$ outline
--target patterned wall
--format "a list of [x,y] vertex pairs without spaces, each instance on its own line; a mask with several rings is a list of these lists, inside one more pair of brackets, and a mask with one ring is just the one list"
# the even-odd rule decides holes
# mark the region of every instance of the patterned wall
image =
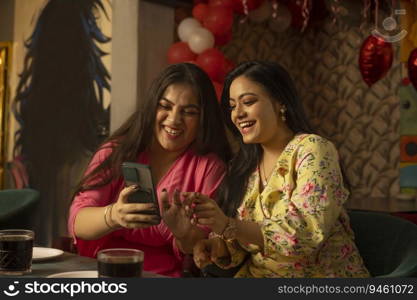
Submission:
[[235,22],[233,41],[223,48],[226,56],[237,62],[256,59],[277,61],[289,70],[296,84],[312,124],[317,128],[319,133],[331,139],[338,148],[352,186],[352,198],[358,198],[396,196],[399,191],[399,100],[396,95],[402,72],[399,60],[399,44],[393,44],[395,55],[394,63],[388,75],[370,88],[362,80],[358,65],[358,56],[361,44],[371,32],[370,27],[350,28],[342,24],[334,24],[330,19],[322,24],[303,33],[290,29],[284,33],[275,33],[267,28],[267,24],[255,24],[247,22],[241,24]]

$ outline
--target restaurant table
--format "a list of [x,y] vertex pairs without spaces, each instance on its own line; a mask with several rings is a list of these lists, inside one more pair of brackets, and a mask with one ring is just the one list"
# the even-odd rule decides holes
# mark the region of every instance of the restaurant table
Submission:
[[[25,278],[42,277],[46,277],[53,274],[67,272],[78,271],[97,270],[97,260],[92,258],[85,257],[74,254],[68,252],[64,252],[64,254],[60,256],[46,261],[40,262],[32,262],[32,273],[20,276],[16,276],[0,275],[0,277],[20,277]],[[143,271],[143,277],[146,278],[168,278],[162,275],[156,274],[151,272]]]

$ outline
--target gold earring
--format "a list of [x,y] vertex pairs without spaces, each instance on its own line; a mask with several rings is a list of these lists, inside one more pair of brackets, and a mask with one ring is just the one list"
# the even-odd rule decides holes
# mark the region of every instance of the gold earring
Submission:
[[280,110],[281,114],[281,118],[284,123],[286,120],[285,111],[286,113],[286,109],[283,105]]

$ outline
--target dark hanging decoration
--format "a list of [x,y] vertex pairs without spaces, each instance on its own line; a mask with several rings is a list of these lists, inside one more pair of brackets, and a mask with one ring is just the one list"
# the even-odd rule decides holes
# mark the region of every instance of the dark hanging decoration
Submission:
[[92,152],[107,135],[109,126],[109,110],[103,106],[103,89],[110,90],[110,76],[101,60],[105,53],[98,48],[97,43],[107,43],[110,39],[102,34],[96,23],[97,13],[101,10],[107,16],[101,0],[49,0],[39,16],[32,35],[26,42],[27,53],[24,62],[24,66],[17,89],[13,110],[20,127],[15,134],[15,156],[21,156],[27,167],[30,186],[40,191],[42,199],[41,209],[54,210],[54,200],[52,191],[59,183],[56,178],[63,166],[76,163],[87,153]]

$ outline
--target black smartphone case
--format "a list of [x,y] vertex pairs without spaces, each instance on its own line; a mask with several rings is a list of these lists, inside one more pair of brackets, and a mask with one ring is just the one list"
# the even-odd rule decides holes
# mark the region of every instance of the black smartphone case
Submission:
[[[149,166],[137,163],[127,162],[122,163],[122,172],[125,180],[126,186],[134,185],[138,185],[139,189],[133,194],[129,195],[128,202],[131,203],[154,203],[158,208],[158,202],[156,196],[154,187],[152,177]],[[148,214],[155,214],[159,215],[159,208],[156,213],[153,211],[145,211],[141,213]]]

